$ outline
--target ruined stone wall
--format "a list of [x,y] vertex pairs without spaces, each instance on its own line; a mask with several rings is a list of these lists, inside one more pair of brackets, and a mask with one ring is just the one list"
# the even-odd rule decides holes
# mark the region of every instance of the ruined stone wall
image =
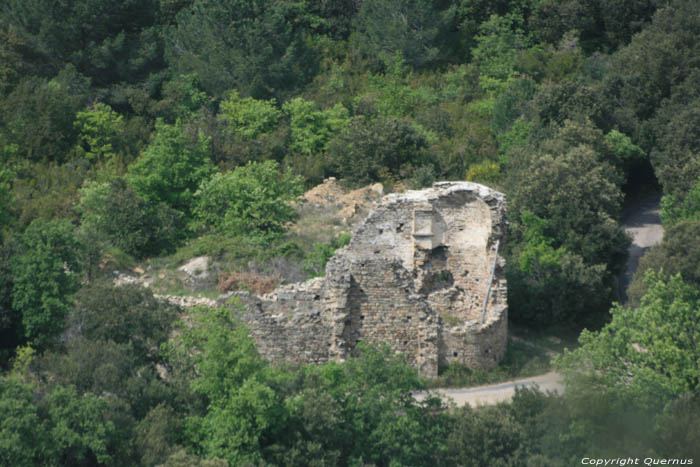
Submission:
[[386,196],[366,220],[355,229],[350,244],[336,253],[327,265],[325,278],[284,287],[261,297],[239,294],[246,307],[242,317],[248,324],[262,354],[269,359],[297,363],[318,363],[333,359],[341,360],[354,354],[359,339],[376,344],[389,344],[395,351],[400,352],[425,376],[436,376],[439,366],[458,361],[475,369],[495,366],[505,353],[507,332],[506,287],[501,252],[505,230],[504,198],[501,194],[481,185],[465,182],[443,182],[430,189]]

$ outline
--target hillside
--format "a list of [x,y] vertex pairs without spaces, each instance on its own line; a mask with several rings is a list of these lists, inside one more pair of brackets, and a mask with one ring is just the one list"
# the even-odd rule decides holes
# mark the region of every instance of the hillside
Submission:
[[[694,0],[340,0],[333,2],[314,0],[6,0],[0,7],[0,462],[4,465],[341,465],[573,465],[584,459],[628,457],[700,462],[697,416],[700,412],[700,51],[700,3]],[[488,371],[450,362],[437,365],[438,379],[427,383],[390,347],[359,341],[342,364],[284,365],[264,361],[235,300],[217,309],[207,305],[222,294],[245,291],[261,294],[322,275],[332,254],[352,241],[350,233],[383,195],[428,187],[438,180],[477,182],[505,194],[508,221],[503,254],[510,338],[502,363]],[[482,409],[453,409],[436,397],[417,402],[411,395],[430,384],[487,383],[550,371],[562,373],[566,390],[558,396],[524,389],[510,403]],[[664,239],[644,251],[622,302],[632,238],[625,232],[625,207],[654,194]],[[197,296],[199,306],[184,308],[161,297]],[[541,346],[561,354],[551,362]],[[396,335],[387,336],[384,343],[405,342]]]

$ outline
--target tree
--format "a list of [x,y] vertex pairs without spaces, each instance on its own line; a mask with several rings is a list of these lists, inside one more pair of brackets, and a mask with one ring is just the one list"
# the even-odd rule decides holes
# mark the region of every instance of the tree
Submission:
[[535,4],[530,20],[534,33],[540,41],[555,44],[569,31],[576,30],[580,35],[583,48],[588,53],[597,50],[612,51],[626,44],[652,17],[657,8],[662,7],[667,2],[663,0],[617,0],[602,2],[587,0],[566,0],[562,1],[546,0]]
[[302,12],[296,4],[277,0],[230,1],[214,0],[195,0],[190,7],[182,10],[177,16],[177,25],[168,32],[166,55],[172,67],[182,73],[196,73],[207,94],[219,97],[231,89],[237,89],[242,95],[257,98],[265,98],[290,91],[308,82],[315,73],[317,66],[316,54],[304,40],[304,21],[300,21]]
[[90,108],[77,113],[74,125],[79,131],[79,141],[86,158],[98,162],[106,162],[112,159],[119,151],[120,138],[125,130],[123,116],[117,113],[108,105],[101,103],[97,103]]
[[[62,162],[68,158],[69,151],[76,141],[77,132],[73,125],[76,113],[84,104],[84,98],[81,94],[82,89],[73,89],[67,82],[76,79],[75,70],[67,68],[63,73],[51,80],[29,77],[23,79],[5,99],[0,100],[0,134],[7,143],[16,145],[18,156],[35,161],[48,160]],[[83,82],[77,88],[82,88]]]
[[31,387],[16,379],[7,378],[3,376],[0,380],[0,456],[9,464],[20,466],[30,466],[40,459],[42,436],[37,409],[33,402],[34,394]]
[[297,97],[285,103],[282,109],[290,116],[290,134],[291,140],[289,146],[291,151],[309,155],[325,152],[330,140],[346,126],[350,118],[347,109],[341,104],[337,104],[329,109],[317,110],[315,104],[311,101],[307,101],[302,98]]
[[129,254],[140,258],[150,254],[157,254],[172,249],[180,235],[177,230],[182,224],[182,214],[162,202],[155,204],[139,196],[123,179],[118,178],[107,182],[88,182],[80,190],[81,196],[75,208],[81,215],[81,224],[80,235],[90,239],[89,249],[96,249],[94,255],[99,256],[100,243],[110,244]]
[[195,376],[190,380],[192,391],[206,398],[207,408],[203,416],[194,415],[186,420],[191,443],[207,457],[221,457],[233,465],[249,462],[254,463],[262,461],[261,450],[263,443],[282,430],[285,423],[285,409],[277,394],[267,385],[268,369],[266,363],[260,358],[246,328],[235,320],[231,308],[222,308],[214,310],[199,309],[194,311],[193,320],[197,325],[185,329],[180,345],[176,344],[171,355],[193,371]]
[[646,277],[648,290],[637,309],[624,308],[616,304],[611,311],[613,320],[598,332],[584,330],[579,339],[580,347],[572,351],[567,351],[557,362],[557,366],[566,373],[569,382],[583,379],[586,385],[605,392],[613,392],[623,399],[634,400],[641,407],[662,407],[667,402],[686,393],[697,393],[700,387],[700,291],[685,283],[679,275],[670,278],[659,272],[648,271]]
[[136,285],[126,285],[118,287],[101,283],[82,288],[76,296],[77,304],[67,320],[67,330],[72,337],[83,336],[89,340],[112,341],[118,344],[128,344],[140,364],[157,360],[160,345],[167,340],[171,323],[177,318],[177,308],[165,302],[157,300],[150,290]]
[[241,98],[236,90],[230,92],[228,98],[221,103],[218,118],[224,121],[228,124],[227,131],[246,139],[252,139],[257,138],[260,134],[268,132],[274,129],[278,124],[282,114],[280,110],[276,108],[276,103],[273,98],[267,101],[254,99],[249,97]]
[[[158,36],[150,29],[156,22],[159,4],[158,0],[102,0],[98,1],[84,0],[61,1],[39,0],[8,0],[3,6],[3,10],[0,14],[0,25],[11,27],[19,36],[24,44],[21,50],[23,59],[35,73],[45,76],[53,76],[68,62],[83,74],[92,78],[97,85],[102,86],[120,82],[132,82],[159,67],[162,62],[162,50]],[[144,46],[145,41],[150,41],[149,46]]]
[[528,211],[521,213],[520,225],[525,229],[523,242],[514,246],[511,251],[507,269],[509,288],[508,298],[510,306],[512,319],[533,326],[549,326],[554,325],[575,326],[590,321],[594,312],[606,308],[611,298],[611,289],[606,284],[606,271],[604,265],[586,265],[582,258],[563,247],[554,248],[555,239],[548,235],[549,223]]
[[329,144],[328,149],[329,161],[332,173],[342,177],[346,183],[352,186],[360,186],[381,180],[382,175],[392,174],[396,177],[404,165],[410,162],[416,165],[424,165],[428,143],[424,135],[408,122],[394,118],[388,119],[378,119],[372,122],[362,117],[355,117]]
[[192,142],[181,124],[169,125],[160,120],[156,122],[156,132],[150,144],[136,162],[130,166],[126,179],[136,192],[153,205],[163,203],[188,217],[191,212],[194,193],[201,182],[216,171],[209,158],[209,139],[200,133]]
[[280,171],[279,164],[274,161],[266,161],[259,163],[250,163],[226,173],[219,173],[201,184],[199,189],[195,194],[196,203],[194,213],[199,225],[234,236],[241,235],[256,237],[262,240],[269,240],[284,232],[286,223],[294,219],[296,214],[290,203],[303,193],[303,183],[300,177],[294,176],[288,171],[284,172]]
[[74,230],[69,221],[46,221],[39,219],[32,222],[22,236],[23,252],[19,254],[13,267],[14,280],[12,294],[12,307],[22,314],[22,323],[26,337],[38,348],[46,347],[63,329],[64,321],[72,303],[72,294],[77,291],[79,283],[78,275],[80,271],[78,256],[79,246],[74,236]]
[[536,216],[548,220],[550,230],[559,245],[581,256],[587,264],[605,264],[612,275],[620,272],[626,258],[629,240],[617,222],[621,209],[622,193],[617,184],[620,176],[612,166],[599,162],[597,154],[588,146],[580,145],[556,157],[546,154],[533,157],[528,165],[517,171],[511,183],[512,202],[511,209],[514,214],[529,210]]
[[655,143],[650,153],[650,158],[656,174],[666,193],[680,199],[684,198],[696,185],[700,176],[700,142],[700,132],[697,127],[700,123],[700,69],[696,67],[683,82],[675,86],[670,97],[662,102],[649,126],[654,130]]
[[13,270],[13,264],[17,255],[19,246],[17,240],[9,238],[0,244],[0,367],[5,367],[14,354],[15,348],[24,342],[24,331],[22,327],[22,314],[12,306],[12,295],[14,279]]
[[501,17],[497,15],[493,15],[479,27],[480,33],[476,38],[477,44],[473,51],[474,60],[479,66],[479,82],[482,88],[488,92],[497,94],[504,90],[509,80],[514,79],[519,50],[525,48],[526,40],[522,32],[517,30],[515,24],[516,18],[511,15]]
[[[309,431],[298,433],[301,440],[310,435],[316,435],[312,439],[323,447],[323,452],[330,456],[336,451],[340,453],[340,458],[349,464],[402,465],[426,465],[439,462],[445,455],[445,441],[450,424],[441,411],[443,406],[439,399],[429,398],[422,403],[415,402],[413,391],[421,386],[415,370],[407,365],[404,357],[393,353],[387,345],[379,349],[361,342],[357,349],[357,355],[340,364],[332,362],[322,366],[307,368],[305,376],[307,382],[303,396],[305,400],[295,404],[292,415],[300,418],[290,420],[290,425],[295,428],[297,420]],[[304,406],[317,398],[329,412],[321,414]],[[332,430],[314,429],[314,422],[331,424]]]
[[43,393],[32,384],[24,382],[20,378],[4,376],[0,381],[0,452],[3,462],[19,466],[44,465],[63,465],[86,466],[100,464],[108,464],[113,460],[116,449],[117,433],[114,423],[106,419],[107,402],[94,395],[79,396],[74,389],[57,386],[47,393]]
[[[654,138],[657,123],[652,120],[663,101],[671,96],[675,88],[686,80],[698,67],[699,36],[691,32],[700,27],[699,4],[692,0],[672,0],[667,7],[657,10],[653,17],[652,22],[631,40],[630,44],[619,51],[612,59],[610,69],[605,78],[605,98],[614,110],[614,115],[621,131],[629,136],[646,151],[650,151],[655,145]],[[677,114],[679,109],[675,109],[672,113]]]
[[78,395],[74,387],[64,388],[59,386],[54,389],[45,402],[48,407],[48,435],[50,450],[55,453],[56,461],[62,464],[68,464],[78,466],[84,466],[109,463],[115,453],[116,429],[113,423],[106,416],[107,402],[93,394]]
[[0,168],[0,227],[0,242],[3,238],[5,229],[6,229],[12,219],[12,213],[13,195],[11,191],[11,184],[15,175],[11,170],[4,168]]
[[355,43],[376,63],[390,63],[398,50],[410,65],[417,68],[428,66],[443,58],[448,54],[445,49],[450,45],[446,42],[442,42],[442,32],[451,28],[455,13],[450,9],[442,11],[435,7],[435,3],[424,0],[364,0],[355,19]]

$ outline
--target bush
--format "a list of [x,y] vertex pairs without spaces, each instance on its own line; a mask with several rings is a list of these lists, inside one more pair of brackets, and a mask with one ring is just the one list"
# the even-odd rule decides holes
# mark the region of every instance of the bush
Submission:
[[370,121],[362,117],[357,117],[351,121],[345,129],[329,143],[328,152],[332,171],[351,186],[360,186],[381,180],[383,172],[398,175],[402,166],[410,162],[415,165],[423,165],[428,145],[427,139],[409,122],[393,118]]
[[110,182],[101,183],[91,182],[79,191],[82,195],[76,208],[81,215],[81,228],[84,235],[100,242],[110,243],[125,252],[138,257],[143,257],[150,254],[158,254],[171,249],[175,244],[181,222],[182,214],[163,203],[153,204],[138,195],[121,179],[115,179]]
[[286,223],[294,220],[295,212],[291,205],[291,201],[304,192],[301,178],[292,175],[289,171],[281,173],[278,163],[270,160],[260,163],[253,163],[237,168],[230,172],[217,174],[210,179],[201,184],[195,195],[196,203],[194,211],[198,226],[231,236],[243,235],[256,238],[266,243],[284,232]]

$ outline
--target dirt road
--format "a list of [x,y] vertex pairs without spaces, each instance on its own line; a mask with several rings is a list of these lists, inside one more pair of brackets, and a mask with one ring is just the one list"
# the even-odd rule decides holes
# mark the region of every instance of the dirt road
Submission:
[[[470,388],[448,389],[438,389],[433,391],[455,402],[456,406],[463,406],[467,404],[476,407],[483,405],[490,405],[511,400],[515,392],[515,387],[529,387],[538,386],[540,390],[544,391],[563,392],[562,377],[554,371],[546,374],[527,378],[520,379],[508,382]],[[415,395],[416,400],[421,400],[425,397],[426,393],[422,392]]]
[[632,244],[629,249],[629,255],[624,274],[619,277],[619,292],[622,303],[627,301],[626,291],[638,267],[640,258],[644,255],[649,248],[660,243],[663,237],[663,230],[660,217],[660,193],[654,193],[644,197],[628,206],[623,214],[622,223],[626,231],[632,238]]

